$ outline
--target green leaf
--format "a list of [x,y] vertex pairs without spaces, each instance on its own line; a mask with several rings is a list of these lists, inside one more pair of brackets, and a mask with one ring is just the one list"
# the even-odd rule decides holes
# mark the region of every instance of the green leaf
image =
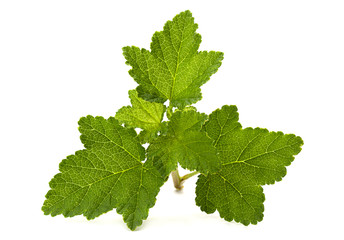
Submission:
[[[207,176],[199,175],[196,185],[196,205],[200,206],[201,210],[209,214],[213,213],[216,209],[219,213],[221,218],[223,218],[227,221],[232,221],[233,219],[237,222],[243,223],[244,225],[255,224],[263,219],[263,214],[264,208],[263,203],[265,199],[262,187],[253,184],[249,182],[241,181],[236,181],[238,173],[234,173],[227,170],[221,170],[221,172],[214,174],[210,174]],[[233,178],[231,174],[237,175]]]
[[193,110],[188,110],[184,111],[177,111],[172,115],[171,120],[168,125],[168,128],[166,136],[160,136],[149,146],[147,151],[148,155],[148,161],[151,161],[165,178],[171,171],[176,170],[178,161],[182,167],[191,170],[196,170],[205,174],[209,172],[214,172],[218,170],[220,166],[220,162],[218,158],[216,150],[212,144],[213,141],[203,132],[199,132],[202,126],[207,117],[206,115],[197,112]]
[[238,114],[235,106],[225,106],[220,110],[216,110],[209,116],[209,120],[204,128],[207,133],[214,141],[214,145],[218,150],[222,165],[220,171],[206,176],[199,176],[196,189],[196,204],[201,207],[201,210],[211,214],[217,209],[221,217],[228,221],[234,220],[243,223],[244,225],[255,224],[263,219],[264,201],[264,196],[263,191],[260,185],[271,184],[281,180],[286,174],[286,166],[290,165],[293,160],[295,155],[299,153],[303,144],[302,139],[292,134],[284,134],[281,132],[269,132],[268,130],[258,128],[254,129],[250,128],[242,129],[238,122]]
[[232,106],[225,105],[220,109],[222,110],[218,109],[213,112],[213,113],[209,115],[209,121],[206,122],[203,128],[204,131],[206,131],[208,136],[214,140],[214,145],[216,146],[221,139],[231,135],[229,134],[235,130],[240,129],[241,129],[241,125],[238,121],[239,117],[237,110],[237,107],[232,105]]
[[172,114],[170,121],[168,125],[168,134],[172,136],[180,137],[184,132],[191,131],[200,131],[202,127],[202,126],[208,117],[206,114],[197,112],[194,108],[187,108],[182,111],[178,110]]
[[165,24],[163,31],[155,33],[152,38],[151,48],[151,52],[145,49],[140,49],[136,47],[123,47],[123,53],[126,59],[126,63],[132,67],[129,73],[139,85],[137,89],[139,96],[147,100],[162,103],[169,99],[171,106],[182,108],[198,101],[202,98],[200,87],[209,80],[210,76],[216,72],[221,65],[223,58],[223,53],[211,51],[209,52],[203,51],[198,53],[198,49],[201,42],[201,36],[196,31],[198,27],[194,20],[190,11],[186,11],[179,14]]
[[128,127],[136,128],[140,128],[144,130],[139,136],[142,143],[149,142],[157,136],[158,131],[160,131],[162,126],[161,124],[166,108],[164,104],[158,103],[154,103],[146,101],[138,97],[136,90],[129,90],[129,98],[130,96],[132,106],[121,107],[116,114],[116,119],[118,119],[120,123],[124,123]]
[[152,131],[142,130],[137,136],[138,139],[141,144],[149,143],[151,142],[158,137],[158,132],[154,131]]
[[75,155],[70,155],[60,163],[60,173],[54,176],[50,183],[51,190],[47,193],[45,202],[42,209],[46,215],[50,214],[54,216],[62,213],[65,217],[70,217],[82,214],[88,219],[92,219],[104,213],[116,208],[118,213],[122,214],[124,220],[130,229],[134,230],[137,226],[141,225],[143,220],[147,218],[149,208],[154,206],[160,187],[164,181],[157,170],[151,164],[142,162],[145,158],[145,151],[136,138],[136,132],[132,129],[127,129],[119,125],[118,121],[112,117],[106,120],[101,117],[96,117],[88,116],[79,120],[81,139],[87,149],[75,152]]

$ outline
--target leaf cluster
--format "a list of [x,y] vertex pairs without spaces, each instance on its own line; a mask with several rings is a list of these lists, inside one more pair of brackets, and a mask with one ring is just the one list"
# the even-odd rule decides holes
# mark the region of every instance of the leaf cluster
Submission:
[[[301,151],[302,139],[292,134],[284,134],[280,132],[270,132],[265,129],[242,128],[236,107],[226,105],[208,115],[198,112],[196,108],[191,106],[202,98],[200,87],[218,70],[223,59],[223,53],[212,51],[198,51],[202,38],[196,31],[198,27],[190,11],[186,11],[179,14],[165,24],[164,30],[153,34],[150,51],[133,46],[122,48],[126,63],[131,66],[129,73],[138,84],[137,89],[128,91],[131,105],[120,108],[115,116],[108,118],[87,116],[80,119],[79,124],[80,138],[85,148],[67,157],[60,163],[59,171],[50,182],[50,188],[42,208],[45,214],[54,216],[62,213],[66,218],[82,214],[88,219],[93,219],[104,213],[114,209],[121,214],[128,227],[133,230],[147,218],[149,209],[154,206],[157,194],[169,175],[180,166],[191,171],[198,175],[196,190],[196,203],[202,211],[210,214],[217,210],[222,218],[228,221],[234,220],[245,225],[255,224],[263,219],[264,201],[265,197],[261,185],[279,182],[286,174],[286,166],[290,165],[296,155]],[[142,147],[146,143],[150,145],[146,148]]]

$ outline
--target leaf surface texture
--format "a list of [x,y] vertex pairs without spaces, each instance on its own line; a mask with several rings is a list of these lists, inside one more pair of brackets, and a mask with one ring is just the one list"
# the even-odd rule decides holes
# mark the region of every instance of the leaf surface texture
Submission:
[[157,32],[153,35],[151,45],[151,51],[132,46],[123,48],[123,53],[126,59],[126,63],[132,67],[129,73],[139,85],[137,89],[139,96],[147,100],[162,103],[169,99],[171,106],[182,108],[198,101],[202,98],[200,86],[207,82],[212,74],[216,72],[221,65],[223,58],[223,53],[212,51],[209,52],[205,51],[197,52],[201,42],[201,36],[196,32],[198,25],[194,23],[194,19],[190,11],[186,11],[179,14],[165,24],[163,31]]
[[47,193],[45,202],[42,208],[45,214],[57,215],[62,214],[66,217],[70,217],[82,214],[88,219],[92,219],[106,212],[116,208],[118,213],[122,214],[124,220],[130,229],[134,229],[138,226],[142,224],[142,220],[147,218],[149,208],[154,206],[160,187],[164,182],[157,170],[148,163],[143,163],[145,156],[145,151],[136,138],[136,132],[132,129],[127,129],[119,125],[118,121],[112,117],[106,120],[101,117],[96,117],[88,116],[79,120],[79,129],[82,134],[81,139],[87,149],[78,151],[73,155],[68,156],[60,165],[60,172],[51,180],[50,184],[51,190]]
[[301,147],[303,143],[302,139],[292,134],[284,134],[281,132],[269,132],[268,130],[258,128],[254,129],[250,128],[242,129],[238,121],[238,115],[236,106],[225,106],[211,113],[208,121],[203,128],[214,141],[214,145],[218,151],[221,162],[221,169],[217,172],[206,176],[200,175],[197,182],[196,193],[196,204],[201,207],[201,210],[211,214],[217,209],[221,217],[228,221],[234,220],[243,223],[244,225],[255,224],[263,219],[263,212],[264,208],[263,203],[265,199],[261,185],[268,184],[272,184],[276,181],[280,181],[286,174],[286,166],[290,165],[293,160],[295,155],[301,151]]
[[129,90],[129,98],[130,96],[132,106],[127,106],[120,108],[116,114],[116,118],[119,122],[123,123],[128,127],[136,128],[140,128],[143,130],[139,136],[142,143],[150,142],[151,140],[155,138],[162,127],[162,121],[166,108],[164,104],[146,101],[138,97],[137,90]]
[[152,161],[159,171],[161,172],[162,176],[167,176],[172,171],[176,169],[179,163],[182,167],[191,170],[196,170],[203,173],[213,172],[219,169],[220,163],[215,147],[212,145],[212,141],[205,133],[200,131],[203,124],[207,117],[205,114],[199,113],[192,109],[190,110],[176,111],[172,116],[168,125],[168,128],[166,136],[160,136],[148,147],[148,161]]

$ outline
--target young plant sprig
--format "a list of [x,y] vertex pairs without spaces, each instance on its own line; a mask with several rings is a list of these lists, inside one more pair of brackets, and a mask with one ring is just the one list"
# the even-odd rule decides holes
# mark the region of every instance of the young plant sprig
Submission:
[[[286,167],[294,160],[294,156],[300,152],[303,142],[301,138],[294,135],[274,132],[259,128],[243,128],[239,122],[237,107],[226,105],[208,115],[199,112],[191,105],[202,99],[200,87],[219,69],[224,53],[212,51],[198,51],[202,38],[196,31],[198,27],[190,11],[186,11],[179,14],[165,24],[163,31],[154,33],[149,51],[132,46],[122,48],[126,63],[132,67],[129,73],[138,84],[137,89],[128,91],[132,106],[121,107],[115,116],[108,118],[87,116],[80,119],[79,124],[80,138],[85,148],[65,158],[59,165],[60,173],[56,174],[50,182],[50,187],[42,208],[44,214],[55,216],[61,214],[68,218],[82,214],[88,219],[93,219],[113,209],[123,216],[124,221],[131,230],[135,230],[148,216],[149,209],[154,206],[161,187],[171,174],[176,188],[181,190],[184,181],[193,176],[198,175],[196,187],[196,204],[203,211],[209,214],[218,211],[221,217],[227,221],[234,220],[245,225],[256,224],[263,219],[264,203],[265,197],[261,186],[279,181],[286,175]],[[178,172],[178,165],[192,172],[181,177]],[[146,149],[141,145],[146,143],[150,144]],[[169,121],[163,121],[165,113]],[[138,135],[134,129],[141,129]],[[168,99],[169,105],[163,105]]]

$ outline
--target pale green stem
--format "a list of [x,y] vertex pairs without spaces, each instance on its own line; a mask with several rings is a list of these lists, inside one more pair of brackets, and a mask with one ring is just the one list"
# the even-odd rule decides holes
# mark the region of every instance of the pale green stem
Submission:
[[199,172],[197,171],[193,171],[195,172],[192,172],[183,176],[182,178],[181,176],[181,182],[182,182],[188,179],[189,178],[190,178],[195,175],[199,174]]
[[179,173],[178,169],[175,170],[171,172],[173,173],[171,173],[174,185],[174,186],[177,190],[181,190],[183,187]]
[[171,172],[173,173],[171,173],[174,185],[174,186],[178,191],[181,190],[182,190],[184,181],[193,176],[198,174],[200,173],[196,171],[185,175],[182,177],[180,177],[178,169],[175,170]]

